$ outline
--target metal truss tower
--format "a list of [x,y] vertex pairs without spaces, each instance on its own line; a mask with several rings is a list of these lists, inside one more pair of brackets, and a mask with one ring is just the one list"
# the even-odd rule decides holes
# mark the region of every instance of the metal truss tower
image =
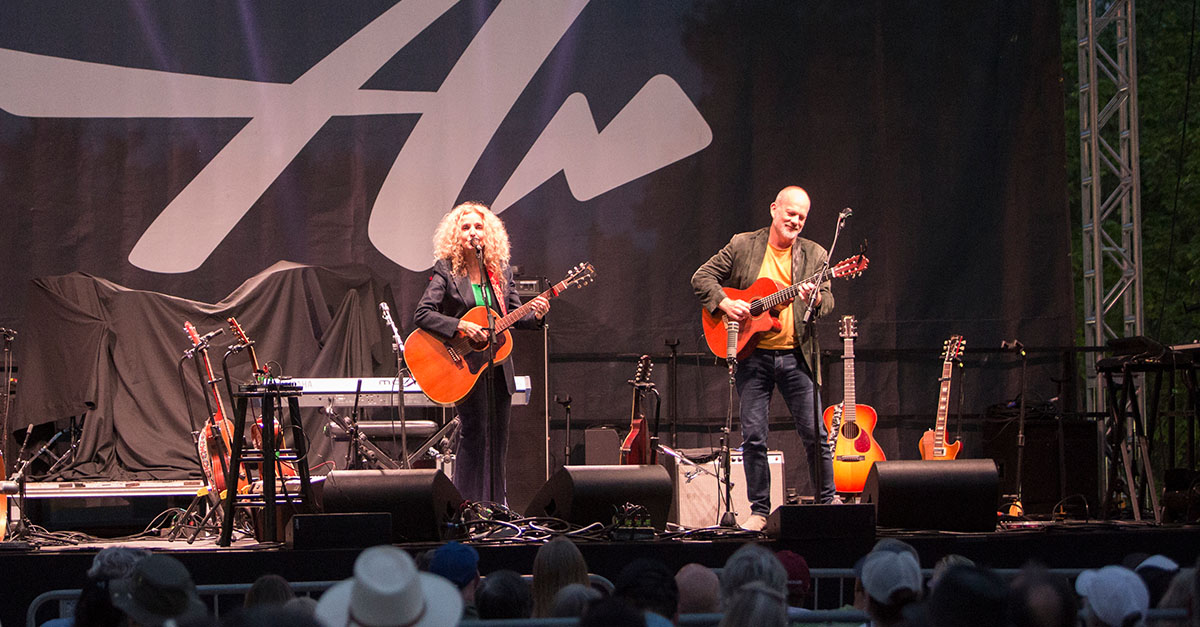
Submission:
[[[1081,190],[1085,345],[1103,347],[1110,338],[1142,335],[1144,320],[1137,92],[1134,0],[1077,0]],[[1103,411],[1105,404],[1103,384],[1095,371],[1096,353],[1088,353],[1086,410],[1090,412]]]

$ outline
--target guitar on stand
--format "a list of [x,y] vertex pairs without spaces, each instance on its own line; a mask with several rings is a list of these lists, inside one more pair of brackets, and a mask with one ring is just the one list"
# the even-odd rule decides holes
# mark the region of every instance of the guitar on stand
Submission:
[[846,315],[841,318],[839,335],[843,340],[844,401],[840,404],[830,406],[824,411],[823,418],[829,437],[829,443],[833,458],[834,483],[837,491],[845,493],[862,493],[870,469],[875,462],[887,460],[880,446],[872,437],[878,418],[875,409],[868,405],[857,404],[855,390],[854,339],[857,335],[855,316]]
[[653,463],[651,459],[650,437],[642,407],[642,396],[646,390],[654,391],[654,385],[650,380],[653,365],[650,355],[642,355],[639,359],[635,376],[629,383],[633,386],[633,396],[631,410],[631,423],[630,430],[623,442],[620,451],[620,464],[625,465],[641,465]]
[[[231,331],[241,345],[248,353],[253,371],[253,383],[260,384],[267,382],[271,377],[269,370],[261,367],[257,357],[254,345],[235,318],[231,316],[227,320]],[[294,462],[288,461],[283,461],[276,459],[276,477],[283,479],[286,487],[286,478],[297,476],[297,471]],[[259,450],[263,450],[262,422],[259,418],[250,423],[250,436],[253,447]],[[273,432],[276,452],[287,447],[279,422],[275,420]],[[231,398],[233,393],[231,388],[230,392]]]
[[921,438],[919,445],[922,460],[954,460],[961,449],[962,443],[958,441],[947,445],[946,430],[953,368],[956,363],[960,363],[961,355],[965,347],[965,339],[960,335],[954,335],[944,343],[942,372],[939,379],[940,389],[937,415],[934,429],[926,431]]
[[[474,342],[461,334],[445,339],[421,329],[415,329],[404,343],[408,368],[426,395],[439,405],[452,405],[466,396],[474,386],[479,377],[488,366],[490,353],[488,341]],[[510,356],[512,349],[511,326],[531,312],[533,299],[495,321],[496,345],[493,363],[500,363]],[[566,278],[539,295],[548,299],[557,296],[570,287],[583,287],[595,277],[595,270],[590,263],[581,263],[573,268]],[[466,312],[462,319],[487,327],[489,323],[488,307],[478,306]]]
[[192,352],[197,359],[197,368],[202,380],[202,388],[206,388],[206,404],[210,404],[208,418],[198,434],[197,444],[202,470],[212,493],[220,499],[228,487],[229,479],[236,477],[236,491],[241,494],[249,485],[249,476],[241,464],[235,471],[229,467],[232,443],[233,424],[226,416],[218,385],[220,381],[215,376],[207,350],[211,339],[223,331],[219,329],[201,338],[191,321],[185,321],[184,328],[193,344]]
[[[778,331],[781,325],[776,312],[795,299],[805,284],[815,281],[822,272],[818,272],[789,286],[784,285],[769,278],[761,278],[745,289],[723,288],[727,298],[749,302],[751,311],[750,318],[739,323],[736,339],[737,359],[744,359],[755,348],[760,334],[770,331]],[[715,314],[702,307],[701,320],[706,343],[713,354],[720,358],[726,358],[729,334],[724,313],[718,310]],[[869,260],[864,254],[857,254],[829,268],[829,275],[835,278],[853,278],[866,270]]]

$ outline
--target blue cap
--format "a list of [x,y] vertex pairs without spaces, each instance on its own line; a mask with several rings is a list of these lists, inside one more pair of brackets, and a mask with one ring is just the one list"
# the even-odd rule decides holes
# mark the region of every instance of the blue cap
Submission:
[[474,548],[455,541],[450,541],[435,550],[429,565],[429,572],[440,576],[450,581],[461,589],[474,580],[478,573],[478,553]]

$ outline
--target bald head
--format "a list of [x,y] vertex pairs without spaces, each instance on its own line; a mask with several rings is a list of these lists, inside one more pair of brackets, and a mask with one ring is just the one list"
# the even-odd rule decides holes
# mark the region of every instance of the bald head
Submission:
[[810,198],[805,190],[797,186],[789,186],[782,189],[777,195],[775,201],[770,205],[772,220],[770,231],[770,243],[777,248],[786,248],[790,246],[803,229],[811,204]]

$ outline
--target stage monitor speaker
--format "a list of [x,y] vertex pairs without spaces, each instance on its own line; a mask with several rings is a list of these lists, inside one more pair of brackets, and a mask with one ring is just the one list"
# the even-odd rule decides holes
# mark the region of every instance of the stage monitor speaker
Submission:
[[526,515],[532,517],[550,516],[583,526],[596,522],[610,526],[617,508],[627,503],[643,506],[648,510],[653,526],[660,531],[665,529],[672,496],[672,482],[666,469],[659,465],[610,465],[565,466],[551,477],[534,497],[526,510]]
[[362,549],[381,544],[390,544],[392,536],[391,514],[380,512],[372,513],[349,513],[297,514],[292,517],[286,531],[286,543],[289,548],[301,550],[312,549],[348,549],[355,548]]
[[864,503],[875,503],[877,526],[891,528],[966,531],[995,531],[999,493],[998,471],[992,459],[974,459],[969,460],[915,461],[881,461],[874,464],[868,475],[862,497]]
[[453,536],[450,524],[456,516],[463,500],[457,489],[441,471],[436,469],[381,469],[377,470],[334,470],[324,477],[321,500],[324,513],[339,513],[385,512],[391,514],[393,542],[446,540]]
[[792,540],[832,540],[856,542],[867,551],[875,541],[876,525],[876,507],[870,504],[826,504],[782,505],[769,514],[764,532],[773,539]]

